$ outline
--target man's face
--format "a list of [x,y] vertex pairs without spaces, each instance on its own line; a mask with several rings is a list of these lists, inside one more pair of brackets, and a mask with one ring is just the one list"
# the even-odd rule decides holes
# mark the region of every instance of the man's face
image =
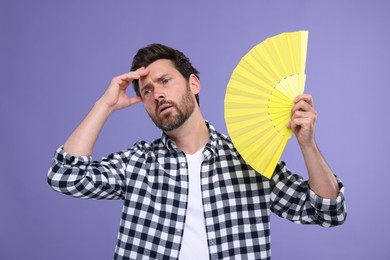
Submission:
[[153,62],[148,66],[149,72],[146,76],[142,77],[139,81],[140,90],[140,94],[147,112],[155,125],[164,131],[170,131],[179,127],[189,118],[193,111],[195,106],[195,101],[194,96],[187,81],[174,66],[170,60],[164,59]]

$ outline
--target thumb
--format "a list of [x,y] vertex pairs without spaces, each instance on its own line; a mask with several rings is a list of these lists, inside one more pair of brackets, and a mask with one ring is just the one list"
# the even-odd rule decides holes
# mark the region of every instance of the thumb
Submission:
[[127,105],[127,106],[131,106],[138,103],[142,102],[142,101],[141,97],[137,96],[132,96],[134,97],[128,97],[126,101]]

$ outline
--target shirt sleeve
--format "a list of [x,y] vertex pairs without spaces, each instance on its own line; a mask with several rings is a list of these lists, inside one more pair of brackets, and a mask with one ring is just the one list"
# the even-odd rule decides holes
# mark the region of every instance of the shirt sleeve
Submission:
[[64,151],[62,146],[55,152],[53,163],[49,170],[47,181],[50,187],[56,191],[79,198],[92,199],[122,199],[125,189],[125,176],[126,162],[129,151],[124,151],[119,153],[115,153],[101,159],[101,161],[92,161],[91,156],[82,156],[78,157],[72,156]]
[[277,166],[273,177],[271,181],[271,210],[279,216],[287,219],[296,223],[305,224],[317,224],[326,227],[336,226],[344,223],[347,214],[344,199],[344,187],[341,181],[336,176],[340,189],[340,191],[336,199],[332,199],[322,198],[313,192],[310,188],[308,181],[306,181],[300,176],[290,172],[284,162],[280,162]]

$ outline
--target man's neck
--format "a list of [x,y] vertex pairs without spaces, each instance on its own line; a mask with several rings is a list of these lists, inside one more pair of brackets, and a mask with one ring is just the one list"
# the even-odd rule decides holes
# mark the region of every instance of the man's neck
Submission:
[[193,154],[203,147],[209,141],[210,135],[209,130],[202,116],[198,107],[196,107],[193,113],[187,120],[183,125],[176,129],[165,133],[170,137],[176,144],[179,149],[188,154]]

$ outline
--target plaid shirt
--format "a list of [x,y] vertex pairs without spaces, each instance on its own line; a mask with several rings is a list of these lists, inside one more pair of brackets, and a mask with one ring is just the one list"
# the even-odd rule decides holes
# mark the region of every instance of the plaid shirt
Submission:
[[[129,149],[109,156],[99,161],[92,161],[89,156],[73,157],[63,151],[62,147],[58,149],[48,175],[48,183],[54,190],[76,197],[92,199],[124,199],[124,205],[114,259],[178,259],[186,215],[188,187],[188,177],[186,157],[164,133],[162,138],[151,143],[139,142]],[[210,131],[210,139],[203,150],[204,158],[201,168],[201,185],[203,205],[210,259],[270,259],[270,211],[293,222],[307,224],[316,224],[327,227],[342,224],[346,216],[344,201],[344,188],[339,181],[341,190],[337,199],[324,199],[311,192],[307,182],[297,175],[291,173],[283,162],[279,163],[271,180],[266,179],[248,166],[236,150],[228,137],[217,132],[212,125],[207,123]]]

